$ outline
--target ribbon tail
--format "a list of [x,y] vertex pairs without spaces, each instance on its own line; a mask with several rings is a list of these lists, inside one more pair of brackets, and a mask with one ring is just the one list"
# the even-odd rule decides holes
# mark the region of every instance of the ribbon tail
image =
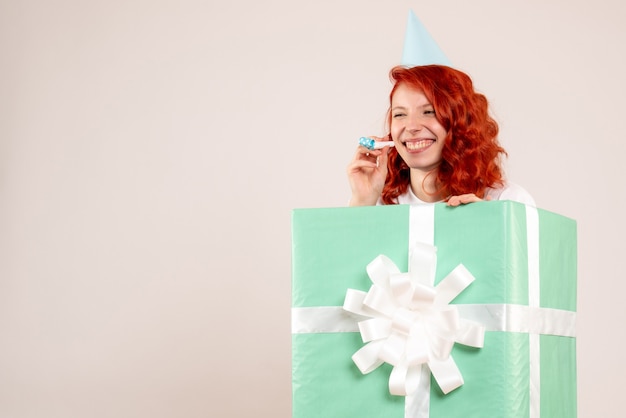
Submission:
[[405,402],[405,417],[418,418],[430,418],[430,409],[431,377],[430,379],[431,372],[426,363],[418,371],[419,375],[420,375],[417,389],[414,393],[406,395]]

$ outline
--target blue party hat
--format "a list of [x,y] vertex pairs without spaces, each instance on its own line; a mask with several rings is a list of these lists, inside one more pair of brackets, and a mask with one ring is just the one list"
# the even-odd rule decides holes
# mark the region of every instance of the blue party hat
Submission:
[[407,23],[402,59],[402,65],[409,67],[433,64],[452,66],[450,61],[439,47],[423,25],[416,16],[412,10],[410,10]]

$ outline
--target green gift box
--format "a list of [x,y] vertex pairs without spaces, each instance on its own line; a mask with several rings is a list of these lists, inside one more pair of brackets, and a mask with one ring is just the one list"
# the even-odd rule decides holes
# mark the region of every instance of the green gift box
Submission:
[[[577,269],[575,221],[551,212],[508,201],[474,203],[454,208],[441,204],[420,207],[400,205],[348,208],[296,209],[292,214],[292,378],[294,418],[443,417],[520,417],[576,418],[576,355],[575,322]],[[350,357],[365,345],[356,324],[360,319],[341,309],[348,289],[368,290],[372,284],[365,267],[381,253],[392,260],[402,272],[407,271],[412,242],[428,242],[437,248],[436,284],[461,263],[476,279],[452,301],[462,315],[485,326],[484,347],[476,348],[455,344],[451,354],[463,377],[464,385],[444,395],[435,380],[431,378],[429,388],[406,397],[391,395],[387,386],[392,367],[386,363],[367,374],[362,374]]]

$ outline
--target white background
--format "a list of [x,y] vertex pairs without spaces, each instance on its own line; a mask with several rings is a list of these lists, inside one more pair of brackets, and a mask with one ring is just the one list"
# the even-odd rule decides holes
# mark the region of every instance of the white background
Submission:
[[388,70],[400,60],[407,12],[413,9],[455,65],[472,76],[478,89],[488,96],[501,127],[501,141],[511,156],[505,165],[509,178],[528,189],[541,207],[578,220],[579,241],[578,362],[579,417],[619,417],[625,368],[624,293],[624,170],[626,106],[625,11],[621,1],[405,1],[322,0],[318,1],[72,0],[0,0],[0,417],[290,417],[290,213],[293,208],[344,206],[350,197],[345,171],[360,136],[382,134],[389,89]]

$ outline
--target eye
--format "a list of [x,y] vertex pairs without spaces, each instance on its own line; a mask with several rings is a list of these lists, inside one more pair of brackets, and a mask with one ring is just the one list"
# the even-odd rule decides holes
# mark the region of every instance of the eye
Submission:
[[399,113],[395,113],[391,116],[393,116],[393,118],[399,118],[407,115],[404,113],[397,112]]
[[427,115],[435,115],[436,113],[434,109],[428,109],[424,111],[424,114]]

